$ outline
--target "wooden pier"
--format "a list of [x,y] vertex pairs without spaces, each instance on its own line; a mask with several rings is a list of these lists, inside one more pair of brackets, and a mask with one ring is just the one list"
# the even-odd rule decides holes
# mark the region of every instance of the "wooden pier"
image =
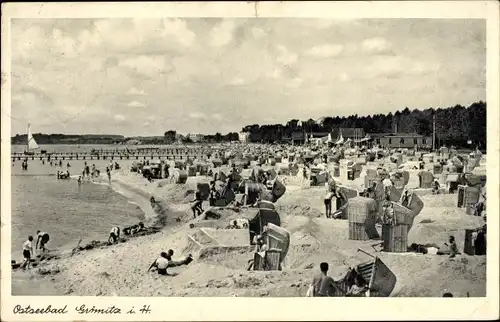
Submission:
[[29,155],[22,152],[15,152],[11,154],[12,162],[26,160],[52,160],[56,161],[79,160],[162,160],[189,160],[187,159],[205,160],[213,156],[218,155],[216,151],[210,149],[190,148],[182,147],[184,148],[149,148],[127,149],[98,149],[90,151],[72,152],[49,152],[43,153],[39,152]]

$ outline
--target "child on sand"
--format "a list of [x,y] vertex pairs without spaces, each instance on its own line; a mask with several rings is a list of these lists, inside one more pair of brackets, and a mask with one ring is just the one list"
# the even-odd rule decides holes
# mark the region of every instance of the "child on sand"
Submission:
[[449,250],[450,251],[446,252],[450,254],[449,258],[453,258],[458,254],[460,254],[457,247],[454,236],[450,236],[449,239],[449,244],[445,243],[445,245],[449,247]]
[[30,262],[32,255],[33,250],[32,245],[33,237],[31,236],[29,236],[27,241],[23,244],[23,255],[24,261],[21,267],[24,269],[27,267],[29,269]]

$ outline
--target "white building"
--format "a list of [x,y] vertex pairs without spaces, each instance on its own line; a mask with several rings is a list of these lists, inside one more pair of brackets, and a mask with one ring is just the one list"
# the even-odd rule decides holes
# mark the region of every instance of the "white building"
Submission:
[[201,134],[188,134],[187,136],[191,141],[196,143],[197,142],[198,142],[202,140],[204,136]]
[[248,132],[240,132],[239,135],[239,141],[242,142],[248,142],[249,137],[250,133]]

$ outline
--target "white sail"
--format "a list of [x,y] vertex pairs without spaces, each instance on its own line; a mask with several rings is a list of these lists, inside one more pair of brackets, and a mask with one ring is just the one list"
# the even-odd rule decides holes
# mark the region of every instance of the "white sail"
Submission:
[[28,124],[28,129],[27,138],[28,142],[27,143],[28,151],[36,149],[40,148],[39,147],[34,138],[31,132],[30,128],[30,124]]

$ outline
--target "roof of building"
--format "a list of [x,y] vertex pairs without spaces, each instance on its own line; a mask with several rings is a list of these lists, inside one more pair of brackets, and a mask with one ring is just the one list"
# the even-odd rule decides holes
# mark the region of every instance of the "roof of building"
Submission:
[[417,133],[370,133],[369,135],[374,138],[387,137],[406,138],[406,137],[411,138],[423,138],[424,136]]
[[332,137],[332,138],[336,138],[340,136],[341,133],[344,138],[348,137],[351,138],[357,137],[360,138],[365,136],[365,133],[363,128],[336,128],[338,129],[333,129],[331,133]]

